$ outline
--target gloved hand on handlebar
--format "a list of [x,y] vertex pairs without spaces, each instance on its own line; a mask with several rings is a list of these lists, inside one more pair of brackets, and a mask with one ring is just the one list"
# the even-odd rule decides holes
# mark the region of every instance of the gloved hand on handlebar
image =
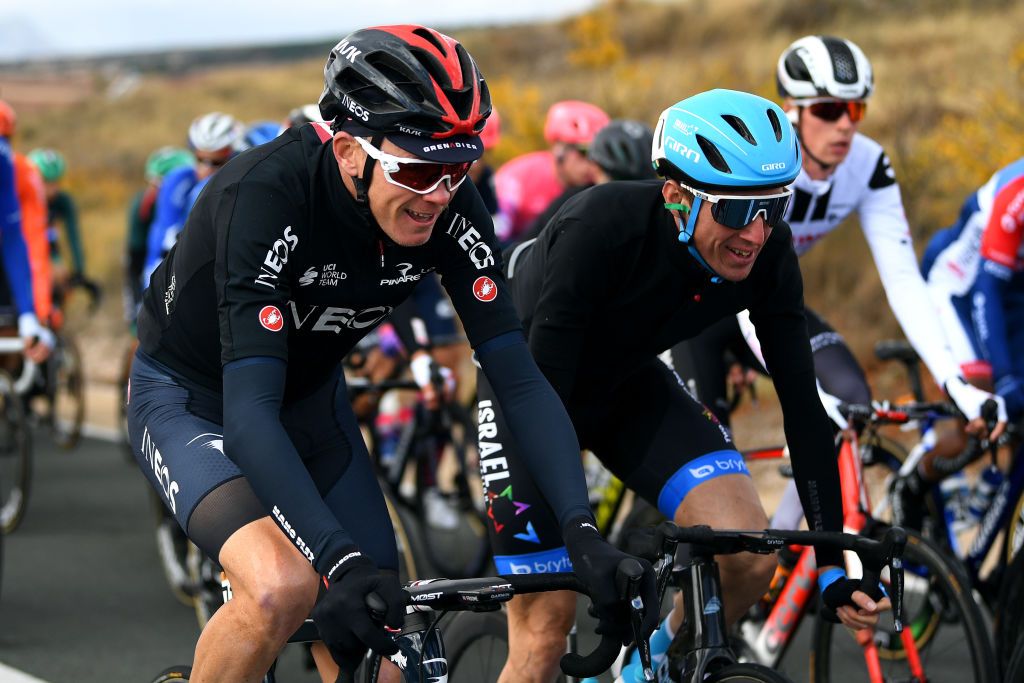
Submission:
[[881,585],[863,587],[861,579],[851,579],[846,576],[845,571],[838,567],[822,568],[819,574],[818,583],[825,609],[821,610],[823,618],[833,623],[841,623],[850,628],[857,629],[873,627],[877,622],[879,613],[892,606]]
[[1024,381],[1013,375],[1007,375],[997,380],[995,387],[998,394],[1004,400],[1007,414],[1014,419],[1019,418],[1024,411]]
[[950,398],[969,421],[966,432],[986,436],[987,427],[982,416],[982,407],[986,401],[991,400],[997,404],[997,425],[989,437],[995,439],[1004,431],[1007,420],[1007,412],[1006,405],[1002,397],[988,393],[971,385],[962,377],[955,377],[946,381],[944,387],[946,392]]
[[[368,648],[384,656],[391,656],[399,649],[387,630],[397,631],[403,625],[405,612],[404,600],[405,594],[395,573],[380,571],[371,559],[363,555],[353,546],[348,546],[336,555],[337,559],[327,565],[331,568],[322,578],[327,590],[312,611],[312,617],[326,646],[343,671],[354,671]],[[376,593],[386,606],[383,625],[373,618],[366,603],[368,593]]]
[[435,382],[439,380],[438,384],[442,387],[445,401],[453,400],[455,393],[455,383],[452,371],[448,368],[440,365],[425,351],[417,351],[413,356],[409,365],[414,380],[421,390],[423,395],[425,405],[431,410],[436,409],[442,397],[438,396]]
[[[628,603],[620,595],[615,582],[616,570],[621,560],[631,557],[608,543],[598,532],[592,519],[581,515],[568,522],[563,530],[563,537],[575,574],[587,587],[599,623],[595,633],[602,635],[614,635],[625,645],[629,644],[633,639]],[[645,570],[640,584],[639,597],[643,600],[644,612],[641,632],[648,638],[658,625],[659,608],[654,571],[649,561],[637,558]]]

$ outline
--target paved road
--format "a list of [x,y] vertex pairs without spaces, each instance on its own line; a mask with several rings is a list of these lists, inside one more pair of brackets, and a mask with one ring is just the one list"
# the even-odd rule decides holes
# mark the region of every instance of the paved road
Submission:
[[[173,599],[157,563],[146,482],[134,464],[129,464],[118,446],[96,439],[87,439],[71,454],[53,448],[44,434],[37,434],[35,476],[27,518],[17,532],[5,538],[3,584],[0,588],[0,683],[145,683],[166,666],[190,661],[198,632],[193,612]],[[797,683],[807,680],[807,644],[813,620],[805,620],[782,670]],[[279,671],[285,683],[312,683],[320,678],[303,668],[303,652],[294,645],[285,654]],[[954,662],[945,673],[961,669],[961,663]],[[586,616],[581,614],[581,634],[586,632]],[[581,647],[588,650],[589,638],[584,638]]]
[[[25,522],[14,534],[5,538],[3,583],[0,594],[0,683],[23,680],[2,666],[12,667],[48,683],[144,683],[168,665],[190,661],[198,631],[193,612],[176,601],[164,583],[156,557],[145,481],[135,465],[127,463],[120,449],[109,443],[88,438],[72,454],[55,450],[41,433],[37,437],[35,478]],[[285,659],[283,681],[298,683],[320,680],[317,676],[301,671],[299,651]]]

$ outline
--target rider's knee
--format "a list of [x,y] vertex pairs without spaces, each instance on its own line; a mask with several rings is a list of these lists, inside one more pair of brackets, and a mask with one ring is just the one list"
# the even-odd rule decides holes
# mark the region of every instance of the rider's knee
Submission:
[[275,639],[286,639],[294,633],[309,615],[315,603],[318,591],[315,576],[310,575],[307,563],[300,572],[290,563],[272,563],[260,575],[254,584],[249,598],[253,607],[260,615],[260,620],[268,629],[273,631]]
[[777,566],[777,561],[774,555],[762,555],[750,553],[741,553],[739,554],[716,558],[719,563],[723,579],[727,576],[736,580],[732,583],[743,586],[743,590],[754,595],[760,595],[768,588]]

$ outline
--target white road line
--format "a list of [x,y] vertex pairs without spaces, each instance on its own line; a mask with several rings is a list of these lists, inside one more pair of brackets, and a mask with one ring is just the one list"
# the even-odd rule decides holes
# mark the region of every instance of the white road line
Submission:
[[87,437],[112,442],[120,442],[123,438],[120,430],[109,427],[84,423],[82,429],[82,434]]
[[47,683],[47,682],[18,670],[7,666],[0,662],[0,683]]

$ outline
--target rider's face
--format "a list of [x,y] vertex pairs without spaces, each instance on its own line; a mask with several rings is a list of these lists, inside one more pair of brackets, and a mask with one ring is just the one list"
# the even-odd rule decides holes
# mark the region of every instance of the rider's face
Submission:
[[[711,214],[712,205],[706,201],[701,201],[693,236],[693,245],[711,268],[723,278],[737,283],[748,277],[761,250],[769,238],[772,228],[767,225],[762,214],[758,214],[752,222],[740,229],[734,229],[718,223]],[[693,198],[674,181],[666,181],[662,191],[667,202],[692,206]],[[781,188],[729,193],[736,195],[766,195],[777,194]],[[685,225],[687,219],[686,215],[679,215]]]
[[[372,178],[368,194],[368,199],[371,211],[381,228],[390,239],[401,246],[420,246],[429,240],[438,217],[451,201],[455,192],[447,190],[447,184],[442,182],[428,194],[420,194],[388,182],[379,163],[372,164]],[[338,138],[349,138],[339,162],[346,185],[353,189],[350,176],[362,174],[367,155],[350,136],[339,132],[336,136],[335,149],[337,156],[339,148]],[[385,138],[379,149],[392,156],[415,158],[410,154]]]
[[803,155],[803,167],[810,173],[817,160],[830,167],[841,163],[848,155],[854,134],[858,131],[859,122],[853,122],[848,114],[844,113],[837,119],[830,121],[815,115],[810,107],[799,107],[799,116],[797,127],[802,143],[809,154]]

